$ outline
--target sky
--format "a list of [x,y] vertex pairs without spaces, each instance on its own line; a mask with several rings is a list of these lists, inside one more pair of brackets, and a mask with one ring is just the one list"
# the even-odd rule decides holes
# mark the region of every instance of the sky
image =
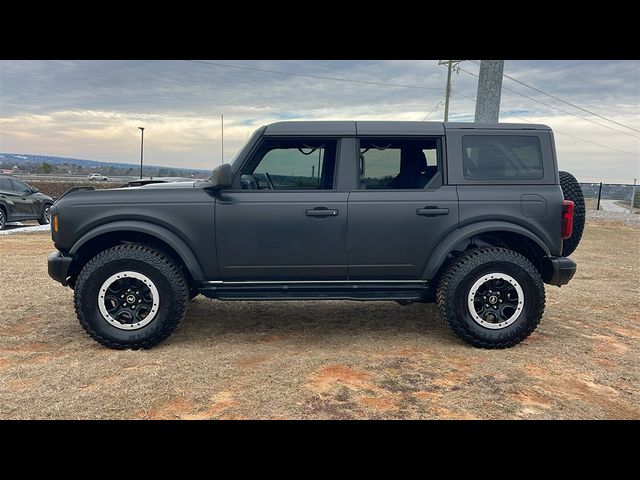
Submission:
[[[140,154],[140,126],[145,127],[145,164],[210,169],[222,163],[221,117],[224,113],[224,159],[228,161],[256,128],[278,120],[414,120],[443,121],[446,68],[434,60],[370,61],[334,61],[202,60],[208,64],[189,61],[0,61],[0,152],[59,156],[136,164]],[[557,97],[634,129],[629,129],[580,110],[505,78],[500,109],[500,121],[544,123],[554,129],[560,169],[571,171],[582,181],[632,183],[635,176],[640,180],[640,61],[506,61],[503,73]],[[460,71],[453,75],[449,121],[473,121],[479,65],[468,59],[459,65]],[[268,70],[312,76],[306,77],[258,70]],[[330,77],[361,82],[339,81],[320,77]]]

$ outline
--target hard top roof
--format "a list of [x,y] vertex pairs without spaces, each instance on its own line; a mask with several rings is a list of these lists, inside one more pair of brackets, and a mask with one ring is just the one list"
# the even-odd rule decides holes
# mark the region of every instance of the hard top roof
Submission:
[[510,123],[437,122],[405,121],[283,121],[267,125],[264,135],[370,135],[443,135],[446,129],[490,129],[513,130],[551,130],[548,126],[540,124]]

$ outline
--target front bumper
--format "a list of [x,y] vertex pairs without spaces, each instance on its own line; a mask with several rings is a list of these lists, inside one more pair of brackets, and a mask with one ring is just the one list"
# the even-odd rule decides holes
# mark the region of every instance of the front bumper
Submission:
[[73,259],[70,257],[64,256],[60,251],[55,251],[48,255],[48,270],[49,276],[60,283],[64,286],[68,285],[67,281],[69,268]]
[[542,265],[542,273],[543,281],[548,284],[560,286],[569,283],[576,271],[576,263],[572,260],[566,257],[544,257]]

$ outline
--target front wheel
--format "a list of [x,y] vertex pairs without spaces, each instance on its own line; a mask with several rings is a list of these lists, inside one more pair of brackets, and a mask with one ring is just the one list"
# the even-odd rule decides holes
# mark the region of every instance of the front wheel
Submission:
[[544,285],[539,273],[529,260],[517,253],[504,248],[490,247],[471,250],[458,257],[448,268],[441,279],[437,291],[437,301],[443,318],[460,338],[475,347],[491,349],[511,347],[521,342],[534,331],[541,319],[544,310],[545,300]]
[[180,268],[168,255],[151,247],[136,244],[114,246],[98,254],[85,265],[77,279],[74,292],[75,309],[81,325],[93,339],[108,347],[116,349],[130,349],[150,348],[167,338],[183,318],[188,300],[189,288]]

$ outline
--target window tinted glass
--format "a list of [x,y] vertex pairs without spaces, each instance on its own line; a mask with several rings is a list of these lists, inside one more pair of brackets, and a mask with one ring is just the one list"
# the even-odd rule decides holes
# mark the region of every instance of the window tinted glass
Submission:
[[326,189],[332,189],[335,165],[336,145],[336,139],[308,139],[282,140],[274,139],[263,142],[257,155],[258,160],[254,167],[249,166],[249,171],[243,172],[242,188],[256,189],[269,189],[272,185],[274,190],[290,190],[305,189],[309,190]]
[[13,191],[13,187],[11,183],[9,178],[4,177],[0,177],[0,190],[5,191]]
[[12,179],[12,181],[14,185],[15,190],[19,192],[25,192],[30,190],[30,189],[25,183],[21,181],[16,179]]
[[540,144],[538,138],[533,136],[501,136],[495,135],[477,136],[463,136],[463,159],[464,175],[466,179],[477,180],[534,180],[543,178],[543,165]]
[[438,170],[437,140],[433,138],[416,139],[372,138],[368,139],[364,138],[360,140],[360,189],[417,189],[424,188]]

